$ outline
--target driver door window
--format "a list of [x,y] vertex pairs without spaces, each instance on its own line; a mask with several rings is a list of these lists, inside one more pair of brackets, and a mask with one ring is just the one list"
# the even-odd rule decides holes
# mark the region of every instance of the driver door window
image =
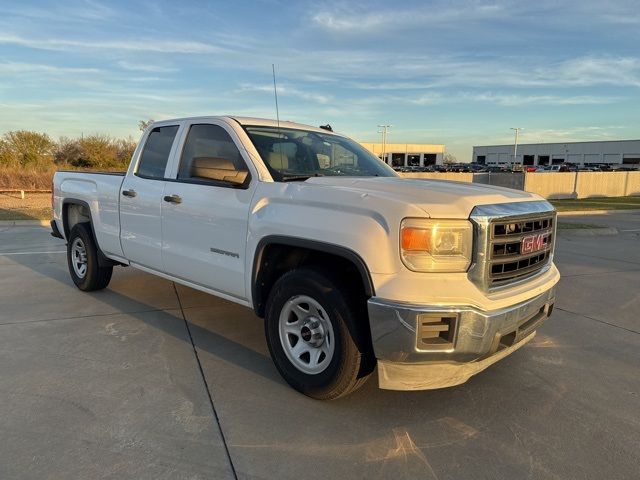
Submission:
[[184,146],[177,176],[177,180],[204,182],[224,185],[223,182],[218,182],[214,180],[210,180],[197,176],[194,166],[195,159],[224,159],[229,161],[235,166],[236,170],[243,171],[247,170],[246,165],[237,147],[227,132],[221,127],[217,125],[207,124],[195,124],[190,127]]

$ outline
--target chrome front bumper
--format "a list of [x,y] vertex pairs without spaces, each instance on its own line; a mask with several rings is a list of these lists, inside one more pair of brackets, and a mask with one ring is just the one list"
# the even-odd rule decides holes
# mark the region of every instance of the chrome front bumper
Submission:
[[[460,384],[518,348],[533,338],[535,331],[550,315],[555,301],[555,289],[551,288],[542,294],[519,304],[496,311],[483,311],[473,307],[455,307],[403,304],[376,298],[369,299],[368,308],[374,351],[377,358],[380,388],[398,390],[416,390],[441,388]],[[446,324],[448,332],[440,338],[432,338],[433,333],[445,330]]]

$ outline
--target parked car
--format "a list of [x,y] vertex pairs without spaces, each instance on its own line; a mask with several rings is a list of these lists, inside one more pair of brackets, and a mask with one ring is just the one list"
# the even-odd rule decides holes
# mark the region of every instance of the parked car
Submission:
[[445,169],[445,171],[458,173],[463,172],[467,173],[472,171],[469,165],[470,164],[460,163],[456,163],[452,164],[446,164],[444,165]]
[[569,171],[569,169],[566,165],[560,164],[556,164],[558,165],[548,165],[538,169],[538,172],[542,173],[567,172]]
[[66,241],[70,278],[81,291],[106,289],[115,266],[130,266],[247,307],[264,320],[266,342],[277,370],[293,388],[316,399],[333,399],[347,394],[362,385],[377,365],[380,388],[403,390],[440,388],[460,384],[530,341],[553,309],[559,273],[553,261],[557,217],[551,204],[534,194],[482,185],[398,178],[392,169],[353,140],[333,132],[294,123],[242,117],[195,117],[155,122],[146,129],[125,174],[59,171],[54,174],[52,234]]
[[487,167],[485,165],[476,163],[470,163],[468,166],[470,170],[474,173],[479,173],[487,171]]
[[508,169],[507,168],[503,166],[491,165],[492,166],[487,166],[486,169],[489,173],[503,173],[508,172]]

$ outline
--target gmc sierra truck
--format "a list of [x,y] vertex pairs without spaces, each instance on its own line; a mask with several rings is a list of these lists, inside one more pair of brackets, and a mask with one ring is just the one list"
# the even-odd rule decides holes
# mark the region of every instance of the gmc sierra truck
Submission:
[[404,179],[355,141],[324,128],[253,118],[227,117],[197,117],[155,122],[146,129],[125,174],[61,171],[54,174],[52,234],[66,240],[69,273],[76,286],[87,292],[108,286],[114,266],[130,266],[248,307],[264,320],[266,341],[277,370],[292,387],[315,399],[332,399],[348,394],[363,384],[377,366],[380,388],[399,390],[431,389],[457,385],[529,342],[552,312],[559,273],[553,262],[556,227],[555,209],[539,196],[521,191],[448,181]]

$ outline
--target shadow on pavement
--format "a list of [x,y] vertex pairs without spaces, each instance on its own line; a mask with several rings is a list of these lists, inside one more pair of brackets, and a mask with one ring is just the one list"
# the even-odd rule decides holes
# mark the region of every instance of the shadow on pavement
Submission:
[[[112,285],[103,291],[81,293],[110,306],[115,310],[114,314],[125,314],[181,340],[185,342],[184,329],[188,327],[194,339],[198,338],[197,347],[209,353],[270,380],[282,384],[284,383],[272,363],[270,358],[240,343],[229,339],[197,324],[191,322],[180,313],[178,317],[156,307],[140,301],[133,295],[125,295],[113,289],[113,282],[118,280],[113,276]],[[28,263],[25,258],[21,256],[12,258],[15,262],[32,270],[37,273],[67,285],[73,285],[70,277],[66,274],[66,279],[61,276],[54,274],[48,264]],[[197,293],[215,299],[215,304],[205,308],[234,317],[247,315],[248,310],[244,307],[199,292]],[[184,312],[188,318],[190,310],[204,307],[185,307]],[[172,283],[166,280],[150,276],[155,281]],[[262,320],[254,316],[254,321],[262,327]],[[152,321],[148,316],[148,312],[156,312]],[[114,267],[117,268],[132,268],[130,267]]]

